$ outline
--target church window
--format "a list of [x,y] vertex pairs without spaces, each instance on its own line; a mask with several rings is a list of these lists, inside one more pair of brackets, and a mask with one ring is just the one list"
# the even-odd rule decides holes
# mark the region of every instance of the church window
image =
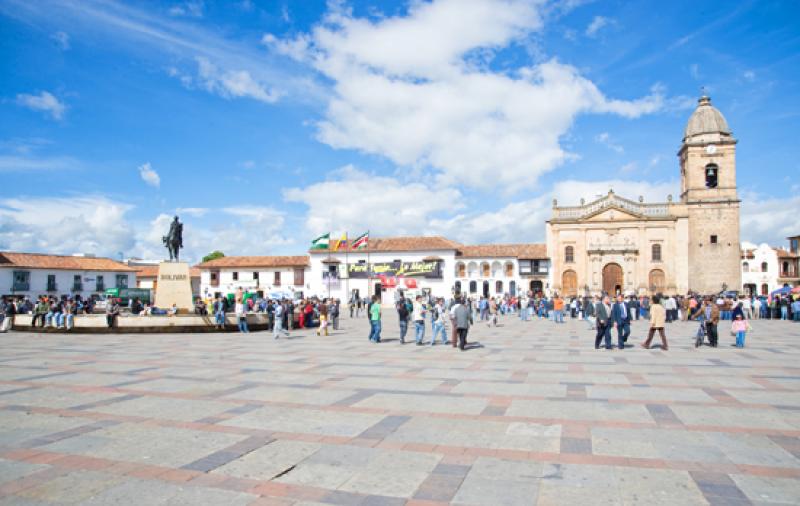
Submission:
[[710,243],[713,244],[717,244],[718,242],[718,236],[716,235],[711,235],[710,238]]
[[762,262],[761,267],[761,271],[764,272],[768,272],[768,263],[766,262]]
[[657,262],[663,261],[662,260],[662,256],[661,245],[659,244],[653,244],[651,249],[651,253],[652,261]]
[[716,164],[711,163],[705,166],[705,183],[707,188],[716,188],[718,184],[718,175],[719,169]]
[[565,251],[565,262],[568,263],[573,263],[574,261],[574,250],[573,246],[566,246]]

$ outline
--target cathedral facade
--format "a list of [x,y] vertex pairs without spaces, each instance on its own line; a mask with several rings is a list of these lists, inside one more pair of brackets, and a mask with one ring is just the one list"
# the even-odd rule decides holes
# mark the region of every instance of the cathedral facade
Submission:
[[635,200],[619,196],[611,190],[603,197],[588,203],[583,201],[577,206],[559,206],[554,199],[551,219],[547,223],[547,248],[552,267],[552,289],[564,295],[581,295],[605,292],[611,294],[684,294],[690,291],[711,294],[726,290],[739,290],[741,283],[739,229],[739,202],[736,185],[736,140],[721,113],[711,105],[710,97],[702,96],[688,122],[678,154],[681,174],[681,193],[678,199],[668,196],[665,202],[650,203],[639,197]]

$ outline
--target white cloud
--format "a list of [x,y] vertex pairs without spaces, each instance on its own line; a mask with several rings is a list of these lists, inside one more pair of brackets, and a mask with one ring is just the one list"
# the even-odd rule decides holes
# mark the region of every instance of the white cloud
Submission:
[[679,181],[658,182],[654,183],[643,181],[619,180],[589,181],[566,180],[555,183],[552,193],[553,198],[558,200],[559,205],[578,205],[581,198],[589,202],[606,195],[610,189],[621,197],[636,201],[643,195],[645,202],[667,202],[667,195],[672,195],[675,202],[679,199]]
[[23,94],[18,94],[16,98],[17,104],[38,111],[43,111],[50,114],[54,120],[61,120],[67,107],[49,92],[43,90],[39,95]]
[[271,90],[256,81],[248,71],[242,70],[220,70],[206,58],[198,57],[198,78],[201,84],[207,91],[216,93],[226,98],[238,98],[245,97],[268,103],[274,103],[280,97],[280,93],[275,90]]
[[290,202],[299,202],[309,206],[305,225],[309,235],[334,230],[346,230],[356,234],[368,229],[377,235],[399,235],[423,233],[431,229],[428,224],[433,214],[461,209],[465,204],[459,191],[438,185],[413,182],[404,182],[392,177],[370,174],[349,166],[335,172],[335,179],[313,184],[304,188],[291,188],[284,191],[284,199]]
[[54,33],[51,37],[57,44],[61,50],[65,51],[70,49],[70,39],[69,34],[63,31],[59,31]]
[[434,232],[465,244],[498,243],[541,242],[545,240],[545,220],[549,219],[551,211],[550,201],[545,195],[533,199],[511,203],[495,211],[459,214],[449,218],[439,218],[431,220],[430,229]]
[[64,156],[58,157],[50,157],[28,156],[0,155],[0,173],[5,172],[14,172],[18,171],[23,172],[32,171],[55,170],[71,170],[79,168],[81,166],[80,162],[73,158]]
[[267,34],[262,40],[275,50],[309,64],[334,83],[323,121],[318,122],[318,139],[332,147],[354,149],[385,156],[396,164],[437,171],[448,185],[462,184],[488,191],[497,188],[510,192],[533,188],[539,175],[560,165],[571,155],[560,146],[559,139],[568,132],[576,116],[582,113],[610,113],[632,118],[660,110],[666,105],[662,87],[654,87],[646,97],[631,101],[608,99],[575,68],[552,59],[534,66],[513,69],[507,72],[494,71],[486,65],[494,51],[529,39],[542,25],[539,3],[516,0],[442,0],[431,3],[412,3],[406,16],[373,20],[353,17],[340,9],[334,9],[309,33],[284,41]]
[[195,217],[202,217],[206,215],[209,210],[208,208],[192,207],[188,207],[184,208],[176,208],[176,214],[180,216],[183,215],[189,215]]
[[603,16],[595,16],[591,22],[587,27],[585,33],[589,37],[596,37],[599,31],[610,24],[613,21],[608,18]]
[[102,196],[88,196],[71,198],[50,198],[20,197],[0,200],[0,250],[35,251],[70,254],[79,252],[116,256],[117,252],[130,250],[135,244],[132,229],[125,216],[133,206],[116,202]]
[[204,11],[204,2],[200,0],[193,1],[185,1],[177,4],[168,9],[168,13],[173,16],[182,16],[198,18],[203,17]]
[[755,72],[751,70],[748,70],[743,73],[743,76],[746,80],[750,82],[754,82],[756,78],[756,76]]
[[620,154],[624,153],[624,147],[616,143],[611,139],[611,135],[607,132],[602,132],[595,137],[595,141]]
[[153,169],[152,170],[151,164],[148,162],[138,167],[138,169],[141,179],[147,184],[151,186],[156,188],[160,187],[160,177],[158,173]]
[[800,233],[798,229],[798,209],[800,209],[800,196],[795,195],[790,197],[780,198],[749,192],[742,192],[740,196],[742,200],[740,218],[741,239],[751,241],[758,244],[765,242],[774,246],[785,246],[787,237]]

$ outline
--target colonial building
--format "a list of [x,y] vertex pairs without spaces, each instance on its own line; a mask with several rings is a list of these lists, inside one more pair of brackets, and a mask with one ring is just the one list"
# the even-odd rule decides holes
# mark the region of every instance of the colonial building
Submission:
[[400,290],[409,294],[426,293],[441,297],[451,297],[455,292],[473,296],[499,296],[532,290],[541,292],[549,288],[549,265],[544,244],[511,244],[467,246],[440,236],[371,238],[366,249],[342,251],[310,250],[310,293],[348,300],[354,295],[363,296],[379,295],[385,304],[392,303]]
[[710,97],[703,96],[689,119],[678,154],[680,163],[681,189],[680,201],[675,202],[669,195],[665,202],[645,203],[641,196],[636,200],[620,197],[610,190],[605,197],[576,206],[560,207],[554,199],[552,217],[547,223],[547,248],[553,267],[553,288],[565,295],[597,293],[685,293],[690,290],[708,294],[741,287],[739,227],[739,200],[737,195],[735,154],[737,142],[721,113],[711,105]]
[[779,266],[777,250],[765,243],[757,246],[753,244],[743,243],[741,253],[742,286],[740,291],[747,295],[767,295],[781,286],[778,282]]
[[74,297],[79,295],[84,299],[105,295],[106,288],[127,288],[136,286],[136,270],[112,259],[87,256],[73,256],[10,252],[0,252],[0,294],[7,296],[34,298],[43,295],[58,297]]
[[779,288],[787,284],[791,286],[800,286],[800,236],[793,236],[788,238],[789,242],[789,251],[781,248],[776,250],[779,266],[779,274],[778,278]]
[[206,298],[224,296],[239,289],[257,293],[262,296],[285,296],[290,297],[297,293],[308,292],[307,276],[309,261],[308,256],[226,256],[196,265],[200,272],[200,296]]

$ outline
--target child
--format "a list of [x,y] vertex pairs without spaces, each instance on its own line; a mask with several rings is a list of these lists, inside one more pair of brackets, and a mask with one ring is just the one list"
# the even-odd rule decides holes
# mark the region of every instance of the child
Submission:
[[736,319],[732,323],[731,331],[735,333],[736,337],[736,346],[743,349],[746,333],[746,331],[750,329],[749,321],[743,319],[743,315],[740,313],[736,315]]

